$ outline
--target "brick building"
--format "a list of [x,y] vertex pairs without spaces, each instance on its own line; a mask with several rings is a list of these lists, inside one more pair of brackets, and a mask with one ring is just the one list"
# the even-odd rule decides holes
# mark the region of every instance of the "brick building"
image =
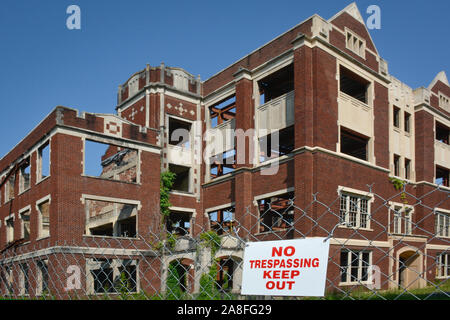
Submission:
[[[330,255],[336,263],[328,263],[328,279],[338,288],[367,282],[367,265],[376,264],[382,269],[384,290],[398,284],[421,288],[428,281],[449,277],[450,204],[448,200],[450,164],[450,86],[444,72],[439,73],[428,87],[413,89],[389,74],[387,62],[380,56],[354,3],[327,20],[316,14],[204,81],[184,70],[160,64],[135,73],[119,87],[116,114],[81,114],[70,108],[58,107],[1,160],[0,244],[3,262],[3,282],[12,285],[1,289],[33,295],[51,286],[50,259],[60,260],[57,272],[65,274],[68,266],[83,256],[82,290],[89,293],[101,292],[98,282],[108,268],[113,278],[123,270],[134,278],[135,290],[163,291],[169,264],[176,259],[191,279],[183,281],[190,291],[198,291],[200,271],[210,263],[209,252],[198,252],[190,240],[206,230],[213,230],[222,237],[222,244],[215,257],[232,278],[232,290],[239,293],[240,263],[244,251],[236,239],[265,240],[284,238],[326,236],[333,230]],[[171,255],[161,254],[146,245],[159,241],[154,236],[160,232],[159,191],[160,173],[169,170],[177,175],[170,197],[171,213],[165,222],[165,230],[179,236]],[[104,263],[88,257],[120,247],[124,259],[115,257]],[[333,205],[334,214],[326,215],[319,205],[309,206],[318,194],[322,203]],[[407,181],[405,198],[398,195],[391,178]],[[422,206],[415,206],[413,200],[429,193],[439,185],[441,191],[424,198]],[[306,215],[290,207],[293,198],[296,208],[308,208]],[[64,290],[65,282],[55,282],[53,290]],[[142,270],[142,258],[153,267]],[[69,259],[60,257],[68,250],[72,253]],[[147,273],[152,280],[139,282]],[[28,274],[42,275],[29,280]],[[436,270],[436,260],[444,268]],[[20,268],[7,267],[18,263]]]

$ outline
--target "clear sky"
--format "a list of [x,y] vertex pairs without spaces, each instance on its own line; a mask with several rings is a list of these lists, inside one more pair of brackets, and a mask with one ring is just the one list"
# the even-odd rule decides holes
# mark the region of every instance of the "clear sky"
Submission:
[[[197,0],[185,1],[121,0],[0,0],[0,157],[4,156],[22,139],[58,104],[89,112],[114,113],[118,85],[127,80],[131,74],[144,68],[148,62],[152,66],[158,65],[163,61],[166,65],[183,68],[204,80],[309,17],[315,13],[327,19],[352,2],[339,0],[306,1],[270,0]],[[381,56],[388,61],[390,73],[413,88],[428,86],[438,72],[444,70],[450,77],[449,42],[449,24],[450,0],[395,0],[362,0],[356,2],[365,21],[370,16],[366,11],[369,5],[376,4],[381,8],[381,29],[370,31]],[[69,30],[66,25],[67,9],[73,3],[81,8],[81,30]]]

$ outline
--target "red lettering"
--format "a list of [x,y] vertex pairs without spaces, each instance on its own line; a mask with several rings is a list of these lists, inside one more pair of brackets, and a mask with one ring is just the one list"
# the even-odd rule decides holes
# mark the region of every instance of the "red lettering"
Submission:
[[270,290],[274,288],[275,286],[275,282],[273,281],[268,281],[266,284],[266,288]]
[[266,271],[268,270],[264,270],[263,275],[264,280],[266,278],[272,279],[270,278],[272,278],[271,276],[271,272],[270,270]]
[[292,287],[295,282],[296,281],[287,281],[288,286],[288,290],[292,290]]
[[314,258],[312,262],[312,267],[317,268],[319,265],[319,260],[318,258]]
[[260,260],[256,260],[255,263],[255,268],[260,268],[261,261]]
[[284,251],[284,255],[288,256],[292,256],[295,252],[295,248],[293,246],[289,246],[285,248]]
[[292,270],[291,277],[292,278],[293,278],[300,275],[300,271],[296,270]]
[[266,266],[267,260],[263,260],[262,259],[261,268],[266,268]]
[[272,257],[276,255],[281,256],[282,254],[282,247],[278,247],[280,248],[273,247],[272,250]]
[[304,265],[305,269],[306,267],[310,267],[311,265],[311,259],[303,259],[304,261]]

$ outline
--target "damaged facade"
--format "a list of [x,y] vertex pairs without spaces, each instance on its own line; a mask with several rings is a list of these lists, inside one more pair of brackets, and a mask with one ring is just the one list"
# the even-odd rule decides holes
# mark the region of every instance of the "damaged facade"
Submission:
[[[400,282],[417,287],[425,286],[423,279],[410,284],[407,274],[400,275],[399,261],[409,261],[409,269],[430,281],[449,277],[449,272],[428,268],[438,260],[448,269],[448,239],[450,235],[450,205],[443,195],[427,196],[425,205],[433,208],[439,203],[436,215],[429,215],[424,208],[407,205],[400,197],[390,199],[396,192],[389,178],[407,180],[406,192],[419,198],[439,186],[449,191],[450,153],[450,86],[444,72],[439,73],[428,87],[413,89],[389,74],[387,63],[378,53],[356,5],[352,4],[328,20],[314,15],[205,81],[181,69],[162,65],[146,68],[132,75],[118,90],[117,114],[81,114],[70,108],[58,107],[10,152],[1,159],[0,245],[6,262],[20,264],[22,274],[13,274],[7,263],[3,267],[4,282],[13,284],[0,289],[38,296],[49,284],[51,262],[44,259],[38,264],[27,264],[27,255],[15,256],[14,248],[41,248],[29,253],[37,257],[51,251],[56,260],[64,243],[75,251],[93,255],[120,247],[124,258],[85,259],[84,292],[95,293],[107,291],[98,279],[110,276],[112,280],[124,270],[134,278],[135,289],[153,292],[164,289],[170,264],[177,260],[184,290],[198,293],[201,274],[211,263],[211,250],[198,251],[192,240],[208,229],[221,236],[221,245],[214,255],[220,265],[217,283],[226,283],[232,292],[239,293],[243,249],[238,239],[291,239],[293,227],[299,235],[326,237],[337,223],[346,222],[334,231],[329,254],[340,263],[328,265],[329,279],[338,287],[351,286],[367,280],[364,269],[376,261],[386,277],[391,274],[390,282],[382,279],[384,290]],[[150,236],[147,230],[161,231],[159,201],[160,173],[168,170],[177,174],[170,197],[171,213],[164,225],[165,231],[179,236],[170,255],[149,249],[142,243],[160,240]],[[315,194],[320,194],[321,203],[334,203],[339,216],[325,216],[318,206],[310,206]],[[390,201],[382,212],[377,211],[377,223],[371,220],[371,208],[382,206],[374,193]],[[139,270],[141,256],[132,251],[141,249],[154,268]],[[311,219],[298,219],[300,212],[291,207],[293,198],[297,208],[308,208]],[[238,141],[230,133],[240,129],[244,133],[255,132]],[[100,238],[105,250],[84,245]],[[38,280],[24,281],[31,272],[42,275]],[[275,169],[270,175],[262,172],[267,168]],[[352,251],[342,249],[342,243],[352,247]],[[92,159],[101,159],[90,169]],[[146,274],[151,281],[139,281]],[[373,193],[368,191],[367,184],[373,185]],[[211,153],[203,153],[213,143]],[[312,221],[319,218],[320,227]],[[380,259],[390,255],[395,259]],[[90,157],[91,144],[94,155]]]

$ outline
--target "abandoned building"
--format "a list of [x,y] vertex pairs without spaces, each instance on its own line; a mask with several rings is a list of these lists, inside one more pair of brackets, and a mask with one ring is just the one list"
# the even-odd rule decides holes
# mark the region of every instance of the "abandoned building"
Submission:
[[[200,276],[211,263],[211,250],[197,250],[192,241],[205,231],[214,231],[221,239],[221,245],[214,255],[220,265],[217,283],[227,283],[228,289],[239,294],[243,251],[241,239],[275,240],[280,238],[328,236],[333,229],[327,279],[337,288],[367,282],[367,266],[377,264],[382,271],[384,289],[401,284],[407,287],[422,287],[426,282],[450,277],[450,205],[447,193],[436,192],[423,199],[423,206],[414,206],[414,201],[392,196],[398,193],[390,178],[407,181],[406,194],[419,198],[437,187],[449,191],[450,157],[450,85],[444,72],[440,72],[428,86],[414,89],[389,74],[388,64],[380,55],[355,4],[351,4],[329,19],[314,15],[204,81],[181,68],[148,65],[119,86],[115,114],[80,113],[68,107],[57,107],[0,161],[0,201],[1,293],[39,295],[46,291],[65,291],[66,281],[52,281],[52,277],[66,277],[67,268],[73,264],[83,266],[81,291],[92,294],[112,290],[101,284],[106,281],[113,282],[123,269],[133,281],[132,291],[163,291],[171,263],[177,260],[182,290],[198,292]],[[164,225],[160,226],[160,173],[169,170],[177,175],[170,196],[171,212]],[[156,243],[160,229],[179,236],[170,255],[149,249],[144,243]],[[322,203],[333,205],[333,215],[318,205],[311,205],[315,194]],[[233,133],[239,129],[245,138],[237,141]],[[295,208],[308,208],[307,219]],[[122,253],[108,256],[115,249]],[[381,199],[390,199],[385,207]]]

